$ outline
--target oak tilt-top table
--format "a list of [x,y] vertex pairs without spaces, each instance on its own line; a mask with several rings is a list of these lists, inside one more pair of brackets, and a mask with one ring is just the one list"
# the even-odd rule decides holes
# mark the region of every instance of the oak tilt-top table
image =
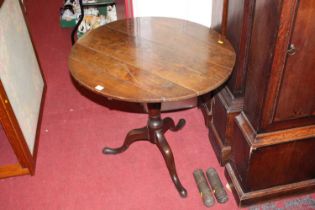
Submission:
[[164,135],[167,130],[176,131],[182,128],[185,124],[185,120],[181,119],[176,125],[172,118],[161,118],[161,103],[189,99],[209,92],[215,89],[225,82],[229,76],[235,63],[235,53],[230,43],[218,33],[201,25],[180,19],[166,18],[141,17],[132,19],[125,19],[107,24],[89,32],[76,42],[69,57],[69,66],[71,74],[78,83],[94,92],[113,99],[132,102],[146,103],[148,108],[148,121],[145,127],[132,130],[128,133],[122,146],[118,148],[111,148],[105,147],[103,151],[106,154],[115,154],[123,152],[135,141],[146,140],[156,145],[162,153],[171,177],[178,191],[182,197],[187,197],[187,192],[180,182],[176,170],[173,155]]

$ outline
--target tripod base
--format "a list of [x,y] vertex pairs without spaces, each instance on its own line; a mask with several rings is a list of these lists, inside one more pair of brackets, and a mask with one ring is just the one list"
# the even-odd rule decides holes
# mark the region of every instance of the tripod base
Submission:
[[102,150],[104,154],[118,154],[126,151],[131,144],[137,141],[148,141],[156,145],[159,149],[162,154],[170,174],[172,180],[181,197],[187,197],[187,191],[182,185],[178,177],[176,170],[174,158],[170,147],[164,135],[165,132],[169,130],[173,131],[177,131],[181,129],[185,124],[185,120],[180,118],[179,123],[175,124],[174,120],[168,117],[162,120],[160,114],[161,107],[161,103],[153,103],[148,105],[148,114],[149,114],[147,126],[138,129],[134,129],[129,132],[128,133],[122,146],[117,148],[110,148],[106,147]]

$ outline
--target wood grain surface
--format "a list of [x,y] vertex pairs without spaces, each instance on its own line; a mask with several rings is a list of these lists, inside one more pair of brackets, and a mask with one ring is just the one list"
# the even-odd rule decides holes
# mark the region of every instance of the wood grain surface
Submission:
[[[143,18],[125,19],[110,23],[91,31],[76,42],[71,51],[68,63],[71,74],[78,83],[91,90],[107,97],[125,101],[150,103],[155,102],[176,101],[186,99],[207,93],[223,84],[229,77],[235,62],[235,52],[228,40],[224,40],[223,44],[218,43],[219,37],[218,33],[201,25],[180,19],[164,18],[142,17]],[[101,87],[98,91],[96,87]]]

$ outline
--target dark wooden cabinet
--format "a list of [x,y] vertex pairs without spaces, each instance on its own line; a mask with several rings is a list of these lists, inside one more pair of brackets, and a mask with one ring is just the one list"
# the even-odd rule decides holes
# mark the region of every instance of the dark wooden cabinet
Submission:
[[[208,110],[206,116],[206,123],[209,128],[209,138],[214,150],[221,165],[225,164],[229,158],[231,149],[230,143],[233,133],[233,121],[236,115],[237,115],[242,111],[244,100],[245,79],[248,59],[248,51],[250,40],[253,10],[254,1],[248,0],[240,0],[236,1],[229,1],[227,11],[228,11],[226,36],[231,42],[237,54],[237,60],[232,74],[226,85],[215,93],[211,101],[210,101],[204,106],[204,110]],[[223,0],[213,0],[212,19],[212,26],[210,26],[219,32],[221,28],[223,5]]]
[[315,158],[313,154],[315,150],[315,73],[313,69],[315,65],[315,24],[315,0],[255,0],[251,1],[253,10],[251,17],[250,42],[249,44],[244,94],[243,101],[243,111],[233,119],[232,128],[233,132],[230,141],[231,151],[230,160],[226,166],[226,175],[233,188],[234,194],[240,205],[246,205],[267,199],[296,193],[307,192],[315,189]]

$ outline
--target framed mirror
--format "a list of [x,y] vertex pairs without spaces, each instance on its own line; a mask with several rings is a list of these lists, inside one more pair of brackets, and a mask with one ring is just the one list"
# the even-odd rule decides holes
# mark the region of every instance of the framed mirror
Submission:
[[46,85],[36,55],[22,9],[22,3],[18,0],[0,0],[0,58],[0,91],[1,101],[0,105],[1,127],[7,138],[0,138],[0,148],[4,141],[9,141],[18,161],[16,164],[11,164],[0,166],[0,178],[10,176],[25,174],[33,174],[35,168],[38,134],[38,128],[40,123],[42,103]]

